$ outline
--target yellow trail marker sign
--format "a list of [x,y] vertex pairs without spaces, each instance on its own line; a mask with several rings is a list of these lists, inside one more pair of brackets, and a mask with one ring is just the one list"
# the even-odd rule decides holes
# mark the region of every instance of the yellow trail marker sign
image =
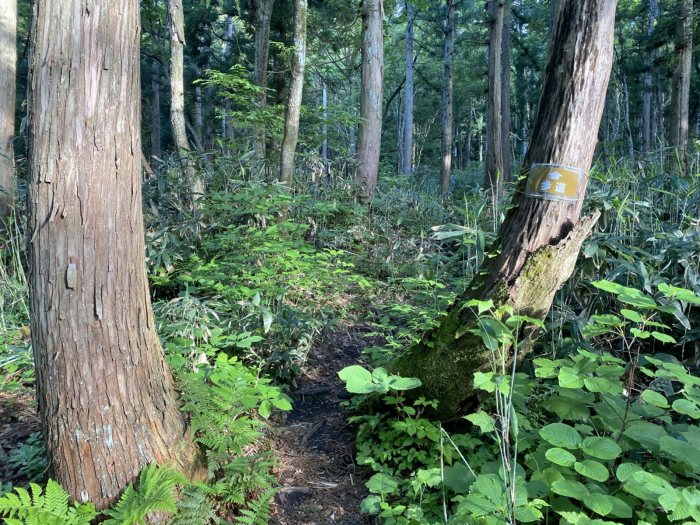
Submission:
[[528,172],[528,176],[525,191],[526,194],[532,197],[547,200],[552,200],[570,202],[576,202],[580,197],[583,175],[583,170],[578,168],[554,164],[532,164]]

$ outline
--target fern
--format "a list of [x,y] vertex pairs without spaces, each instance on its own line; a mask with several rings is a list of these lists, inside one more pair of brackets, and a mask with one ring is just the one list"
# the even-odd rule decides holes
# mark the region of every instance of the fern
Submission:
[[248,502],[247,508],[244,508],[239,511],[241,515],[236,518],[236,523],[240,525],[267,525],[271,512],[270,505],[277,491],[276,489],[269,489],[256,498]]
[[207,485],[197,485],[193,484],[184,487],[181,492],[181,498],[177,505],[177,514],[175,515],[171,525],[206,525],[212,523],[216,516],[213,504],[209,494],[211,490]]
[[93,504],[85,504],[69,505],[68,495],[62,487],[53,480],[48,480],[45,492],[38,484],[30,483],[30,491],[19,487],[15,488],[15,493],[8,493],[0,498],[0,514],[8,525],[89,525],[97,515]]
[[176,485],[188,482],[180,473],[168,468],[159,467],[155,464],[150,464],[141,470],[137,490],[132,483],[127,488],[122,496],[113,508],[105,511],[103,515],[111,517],[102,523],[106,525],[127,525],[144,524],[148,514],[154,512],[162,512],[175,513],[177,509]]

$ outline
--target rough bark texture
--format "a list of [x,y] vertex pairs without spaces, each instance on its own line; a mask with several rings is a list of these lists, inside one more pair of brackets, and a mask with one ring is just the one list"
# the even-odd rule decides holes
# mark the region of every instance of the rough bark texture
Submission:
[[[655,50],[651,49],[647,51],[645,59],[645,69],[643,77],[642,96],[642,155],[646,157],[650,151],[651,145],[651,109],[652,87],[652,81],[654,77],[656,54]],[[647,35],[648,45],[650,45],[654,35],[656,23],[659,15],[657,0],[649,0]]]
[[[254,0],[253,4],[255,21],[255,46],[254,69],[254,81],[257,86],[261,88],[257,102],[259,110],[263,110],[267,104],[268,70],[269,56],[270,26],[274,0]],[[266,160],[266,135],[264,125],[260,125],[256,131],[254,142],[256,157],[261,164],[264,164]]]
[[[615,10],[616,2],[612,0],[559,0],[557,9],[552,43],[544,76],[539,108],[524,169],[535,163],[551,163],[577,167],[584,171],[580,196],[576,202],[544,200],[526,195],[524,178],[500,231],[498,256],[488,259],[483,270],[449,310],[438,328],[426,334],[421,341],[393,363],[390,369],[403,375],[419,377],[423,382],[420,394],[440,400],[440,415],[450,416],[473,394],[472,373],[489,366],[489,353],[480,340],[469,331],[478,325],[471,309],[461,307],[470,299],[493,299],[496,305],[510,304],[516,313],[543,318],[549,309],[555,292],[571,273],[581,244],[595,224],[596,216],[579,221],[584,192],[596,142],[612,61]],[[529,330],[523,337],[530,338],[535,334]]]
[[414,23],[415,21],[415,8],[411,2],[406,2],[407,25],[405,39],[405,67],[406,71],[404,89],[404,111],[403,134],[401,162],[401,167],[400,172],[403,174],[411,174],[413,167],[413,150],[414,146],[413,141],[414,113],[414,71],[413,48]]
[[362,36],[361,91],[360,110],[361,122],[359,134],[356,172],[355,179],[359,187],[359,197],[364,200],[370,200],[373,196],[376,188],[381,144],[383,81],[383,0],[364,0],[362,8]]
[[451,169],[452,163],[453,131],[453,66],[454,44],[454,0],[446,0],[446,14],[444,30],[443,83],[441,142],[441,168],[440,177],[442,194],[448,193],[450,188]]
[[294,170],[294,160],[299,131],[299,123],[303,92],[306,55],[306,34],[308,5],[306,0],[295,0],[294,39],[294,54],[292,60],[291,76],[287,101],[284,134],[281,150],[280,182],[288,186],[292,185]]
[[185,44],[184,19],[182,0],[168,0],[168,21],[171,47],[170,58],[170,81],[171,103],[170,117],[173,136],[177,149],[184,175],[190,187],[194,207],[197,207],[196,202],[204,193],[203,181],[196,173],[194,162],[191,156],[191,151],[186,132],[186,126],[184,110],[184,48]]
[[678,0],[677,5],[678,16],[676,28],[676,59],[671,98],[670,145],[675,149],[683,169],[687,169],[689,118],[689,108],[690,80],[692,60],[693,8],[693,0]]
[[501,44],[501,135],[502,152],[501,156],[503,164],[502,176],[504,182],[511,179],[511,143],[510,139],[511,129],[511,41],[510,2],[506,2],[504,16],[504,23]]
[[15,136],[15,121],[16,69],[17,54],[16,45],[17,0],[0,0],[0,226],[6,221],[12,211],[14,196],[14,160],[13,143]]
[[504,26],[505,6],[505,0],[491,0],[488,4],[489,8],[488,13],[490,26],[489,35],[488,58],[487,126],[487,150],[484,185],[491,193],[494,204],[500,202],[503,190],[504,172],[502,125],[502,119],[501,115],[502,107],[502,42]]
[[64,486],[74,500],[94,502],[101,509],[113,502],[146,462],[189,466],[192,448],[187,440],[173,385],[155,329],[147,285],[141,205],[141,163],[139,49],[140,42],[139,1],[131,0],[93,5],[89,10],[81,0],[66,0],[62,2],[38,1],[33,4],[28,100],[29,192],[29,269],[32,341],[37,374],[38,399],[51,476]]

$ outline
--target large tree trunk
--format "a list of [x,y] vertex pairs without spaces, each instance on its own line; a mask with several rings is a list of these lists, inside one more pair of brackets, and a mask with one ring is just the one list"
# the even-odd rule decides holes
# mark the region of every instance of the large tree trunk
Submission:
[[39,1],[33,3],[28,101],[29,115],[29,268],[32,343],[36,367],[39,408],[47,449],[50,475],[65,487],[74,500],[94,502],[100,509],[112,504],[145,464],[154,462],[188,468],[194,446],[187,440],[172,381],[155,329],[147,284],[141,204],[141,163],[139,50],[140,43],[139,2],[135,0],[97,4],[88,11],[79,0]]
[[159,71],[156,66],[153,71],[151,81],[152,102],[151,123],[151,160],[159,159],[161,155],[161,119],[160,96],[160,90],[161,88]]
[[14,198],[14,162],[13,143],[15,136],[15,121],[16,67],[17,56],[16,45],[17,0],[0,0],[0,227],[8,219],[12,211]]
[[[446,0],[446,14],[444,30],[445,34],[443,65],[443,85],[441,141],[441,168],[440,177],[442,194],[449,193],[450,185],[452,158],[453,134],[453,70],[454,40],[454,0]],[[468,130],[469,135],[472,130]]]
[[414,24],[416,15],[415,8],[409,0],[405,4],[407,19],[407,23],[405,39],[405,67],[406,69],[404,91],[404,111],[403,134],[401,162],[401,166],[400,170],[401,174],[411,174],[413,167],[413,152],[414,92],[414,70],[413,47]]
[[361,89],[360,112],[361,120],[355,177],[356,182],[359,187],[359,197],[363,200],[371,200],[376,188],[380,154],[382,121],[383,65],[383,0],[364,0],[362,8],[362,38]]
[[501,156],[503,164],[502,169],[502,177],[504,182],[509,180],[511,176],[511,144],[510,140],[511,126],[511,36],[511,26],[509,12],[509,3],[507,2],[505,7],[504,22],[501,44],[501,123],[501,139],[502,151]]
[[488,60],[487,127],[487,150],[484,187],[491,192],[494,205],[499,203],[503,192],[504,170],[502,126],[502,41],[504,28],[505,8],[506,0],[492,0],[487,3],[490,28],[489,33]]
[[[655,49],[650,49],[646,52],[645,63],[645,69],[643,77],[642,110],[642,156],[648,156],[651,146],[651,110],[652,88],[652,81],[654,77],[656,54]],[[647,40],[647,45],[651,47],[651,43],[655,30],[656,22],[659,16],[657,0],[649,0],[648,13]]]
[[689,118],[690,79],[692,60],[693,0],[678,0],[677,4],[678,14],[676,29],[676,52],[671,99],[670,145],[675,149],[683,169],[687,169]]
[[[258,96],[257,103],[259,110],[264,110],[267,104],[268,70],[269,56],[270,26],[274,0],[254,0],[253,3],[255,22],[255,46],[254,69],[254,82],[261,90]],[[266,134],[264,125],[257,126],[254,142],[254,147],[258,161],[263,165],[266,161]]]
[[182,0],[168,0],[168,21],[171,47],[170,60],[170,81],[171,103],[170,117],[173,136],[184,175],[190,188],[193,206],[197,209],[197,201],[204,193],[204,187],[202,179],[196,175],[195,165],[191,155],[191,151],[186,132],[186,126],[184,110],[184,48],[185,44],[184,19]]
[[302,101],[306,55],[307,0],[295,0],[294,39],[294,54],[292,60],[291,77],[287,101],[284,134],[281,151],[280,182],[288,186],[292,185],[294,170],[294,159],[298,138],[300,114]]
[[[391,365],[391,370],[402,375],[419,377],[424,382],[419,394],[439,400],[441,416],[451,416],[473,393],[472,374],[489,366],[490,354],[479,337],[469,331],[479,325],[473,311],[463,306],[471,299],[492,299],[497,307],[508,303],[517,314],[543,318],[550,308],[555,292],[571,274],[581,245],[594,225],[597,216],[578,221],[599,128],[612,61],[616,1],[612,0],[559,0],[538,113],[522,174],[530,173],[530,187],[524,177],[514,195],[494,252],[499,255],[487,259],[483,270],[449,310],[438,328],[430,332]],[[578,188],[571,200],[554,200],[558,170],[572,175],[572,170],[543,167],[531,169],[534,164],[552,164],[580,169]],[[535,332],[529,328],[520,340],[531,340]],[[534,174],[543,175],[539,181]]]

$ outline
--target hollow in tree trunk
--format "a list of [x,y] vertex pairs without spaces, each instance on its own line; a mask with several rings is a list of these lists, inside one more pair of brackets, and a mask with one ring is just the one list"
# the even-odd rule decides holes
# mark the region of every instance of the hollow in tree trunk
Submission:
[[0,228],[9,217],[12,211],[14,198],[14,155],[13,143],[15,136],[15,127],[16,63],[17,59],[16,44],[17,0],[0,0]]
[[[420,378],[423,383],[419,393],[440,402],[439,414],[448,418],[473,397],[473,373],[488,367],[490,354],[479,337],[469,332],[479,324],[471,309],[462,307],[471,299],[492,300],[497,307],[508,303],[516,313],[542,319],[550,308],[555,293],[571,274],[581,245],[595,224],[597,215],[579,220],[587,179],[593,156],[612,64],[615,10],[615,0],[559,0],[557,7],[552,40],[544,76],[539,108],[523,172],[536,163],[570,166],[581,170],[578,197],[572,201],[542,199],[526,193],[527,181],[523,177],[501,229],[493,258],[487,258],[483,269],[446,313],[438,328],[426,333],[420,341],[391,364],[391,372]],[[532,341],[536,333],[532,328],[525,328],[520,340]],[[554,180],[559,173],[546,169],[547,180]],[[545,185],[534,188],[544,193]]]
[[28,239],[32,342],[36,369],[39,410],[45,438],[50,476],[58,481],[75,501],[93,501],[100,510],[113,503],[145,464],[153,462],[189,469],[194,448],[188,439],[170,373],[156,333],[147,284],[141,204],[141,163],[139,51],[140,42],[139,1],[129,0],[99,4],[87,11],[79,0],[33,3],[28,101],[29,197]]

